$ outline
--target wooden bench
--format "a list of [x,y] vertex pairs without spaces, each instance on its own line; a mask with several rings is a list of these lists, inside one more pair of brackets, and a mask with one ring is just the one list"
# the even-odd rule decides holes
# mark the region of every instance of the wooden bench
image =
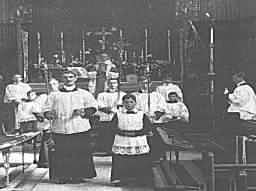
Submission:
[[[219,150],[224,151],[224,149],[208,136],[204,134],[196,132],[191,132],[190,133],[191,129],[185,130],[167,128],[163,127],[156,128],[157,129],[163,141],[169,148],[164,152],[170,153],[171,152],[175,152],[176,161],[165,159],[159,162],[158,167],[157,164],[154,170],[155,182],[156,190],[182,190],[187,191],[191,190],[206,191],[215,191],[215,181],[214,158],[214,151]],[[179,151],[196,151],[201,153],[202,159],[196,162],[191,160],[183,161],[179,159]],[[162,178],[162,181],[158,180]]]
[[32,141],[33,145],[34,160],[33,163],[36,163],[36,140],[39,135],[41,135],[41,132],[32,132],[28,133],[25,133],[20,135],[14,136],[0,136],[0,150],[2,153],[3,159],[4,161],[3,166],[5,170],[6,184],[6,186],[8,186],[10,182],[9,176],[10,162],[10,156],[12,149],[16,146],[21,145],[22,147],[22,170],[24,173],[24,144]]

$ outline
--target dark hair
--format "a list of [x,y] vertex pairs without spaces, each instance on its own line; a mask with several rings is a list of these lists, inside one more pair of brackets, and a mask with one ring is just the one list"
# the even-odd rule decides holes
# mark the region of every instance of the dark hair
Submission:
[[172,95],[174,95],[178,96],[177,92],[169,92],[168,95],[168,97]]
[[111,78],[110,79],[109,78],[107,82],[108,84],[112,81],[117,81],[118,83],[118,79],[116,78]]
[[35,92],[33,93],[37,93],[33,90],[29,90],[27,93],[27,97],[28,96],[32,93]]
[[122,101],[125,101],[127,99],[131,99],[135,101],[136,103],[136,96],[132,94],[128,93],[129,94],[124,95],[122,99]]
[[244,79],[246,75],[245,72],[239,71],[241,72],[237,72],[233,74],[233,75],[238,77]]
[[66,74],[73,74],[76,78],[78,75],[77,71],[70,69],[65,70],[63,71],[63,75]]
[[144,82],[148,80],[145,76],[140,76],[138,80],[140,81],[138,82]]

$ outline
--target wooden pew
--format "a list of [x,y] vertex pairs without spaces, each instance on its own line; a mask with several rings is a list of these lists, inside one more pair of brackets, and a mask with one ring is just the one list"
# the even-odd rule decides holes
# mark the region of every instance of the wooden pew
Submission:
[[[227,150],[226,155],[230,156],[229,160],[223,160],[225,161],[218,160],[215,166],[215,172],[220,181],[225,182],[225,185],[222,185],[229,191],[243,191],[252,190],[255,188],[256,166],[256,162],[254,154],[255,146],[256,145],[255,140],[256,129],[256,125],[254,121],[246,121],[238,119],[228,119],[217,126],[221,129],[219,133],[215,135],[220,137],[220,136],[225,138],[223,143]],[[248,149],[248,145],[254,149],[251,150]],[[249,155],[249,160],[247,159]],[[224,157],[225,159],[228,157]]]
[[10,156],[12,149],[16,146],[21,145],[22,147],[22,171],[24,174],[25,166],[24,168],[25,163],[24,158],[24,144],[32,141],[33,145],[33,149],[34,159],[33,163],[35,163],[37,162],[36,157],[36,141],[37,137],[41,135],[41,132],[37,131],[39,132],[33,132],[25,133],[20,135],[14,136],[16,135],[8,136],[0,136],[0,150],[2,154],[3,160],[3,166],[5,170],[5,174],[6,180],[5,186],[8,187],[10,183],[10,177],[9,170],[11,166],[10,161]]
[[[176,161],[168,160],[164,160],[160,161],[159,165],[154,172],[156,177],[160,178],[164,176],[166,180],[161,182],[166,184],[161,187],[155,189],[166,190],[186,190],[215,191],[215,182],[214,159],[214,152],[218,150],[219,151],[224,151],[224,148],[216,143],[210,136],[204,133],[199,133],[191,131],[191,129],[175,129],[161,126],[157,128],[157,129],[164,143],[168,145],[168,149],[164,152],[169,152],[174,151],[176,154]],[[202,156],[202,160],[198,161],[194,161],[190,160],[186,161],[179,160],[179,151],[195,151],[200,152]],[[156,187],[161,185],[155,184]]]

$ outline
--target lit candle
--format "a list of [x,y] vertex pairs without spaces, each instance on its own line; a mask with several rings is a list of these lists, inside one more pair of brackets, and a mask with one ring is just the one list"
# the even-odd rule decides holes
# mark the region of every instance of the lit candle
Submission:
[[133,58],[136,58],[136,51],[133,51]]
[[210,42],[213,43],[214,43],[214,30],[212,25],[210,32]]
[[38,42],[40,42],[40,32],[38,32],[37,35]]
[[146,27],[145,32],[145,60],[147,63],[148,51],[148,30]]
[[171,62],[171,33],[169,29],[168,32],[168,61]]
[[120,40],[123,40],[123,32],[121,28],[120,33]]
[[63,51],[64,45],[64,33],[62,31],[60,35],[61,39],[61,51]]
[[125,58],[125,61],[128,61],[128,53],[126,49],[125,51],[125,56],[124,54]]

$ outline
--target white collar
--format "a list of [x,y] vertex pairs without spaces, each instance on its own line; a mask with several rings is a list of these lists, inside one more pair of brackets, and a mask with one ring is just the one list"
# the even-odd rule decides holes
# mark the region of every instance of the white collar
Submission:
[[236,86],[241,86],[239,85],[243,84],[247,82],[244,80],[236,84]]
[[64,84],[63,88],[66,90],[70,91],[75,89],[76,87],[76,85],[70,86],[65,86]]
[[116,90],[114,89],[110,89],[110,87],[107,91],[107,92],[112,93],[118,92],[117,88]]
[[[126,113],[128,110],[126,108],[122,108],[121,112],[122,110],[122,113]],[[131,111],[137,113],[138,111],[138,109],[136,108],[133,109],[128,111]]]

